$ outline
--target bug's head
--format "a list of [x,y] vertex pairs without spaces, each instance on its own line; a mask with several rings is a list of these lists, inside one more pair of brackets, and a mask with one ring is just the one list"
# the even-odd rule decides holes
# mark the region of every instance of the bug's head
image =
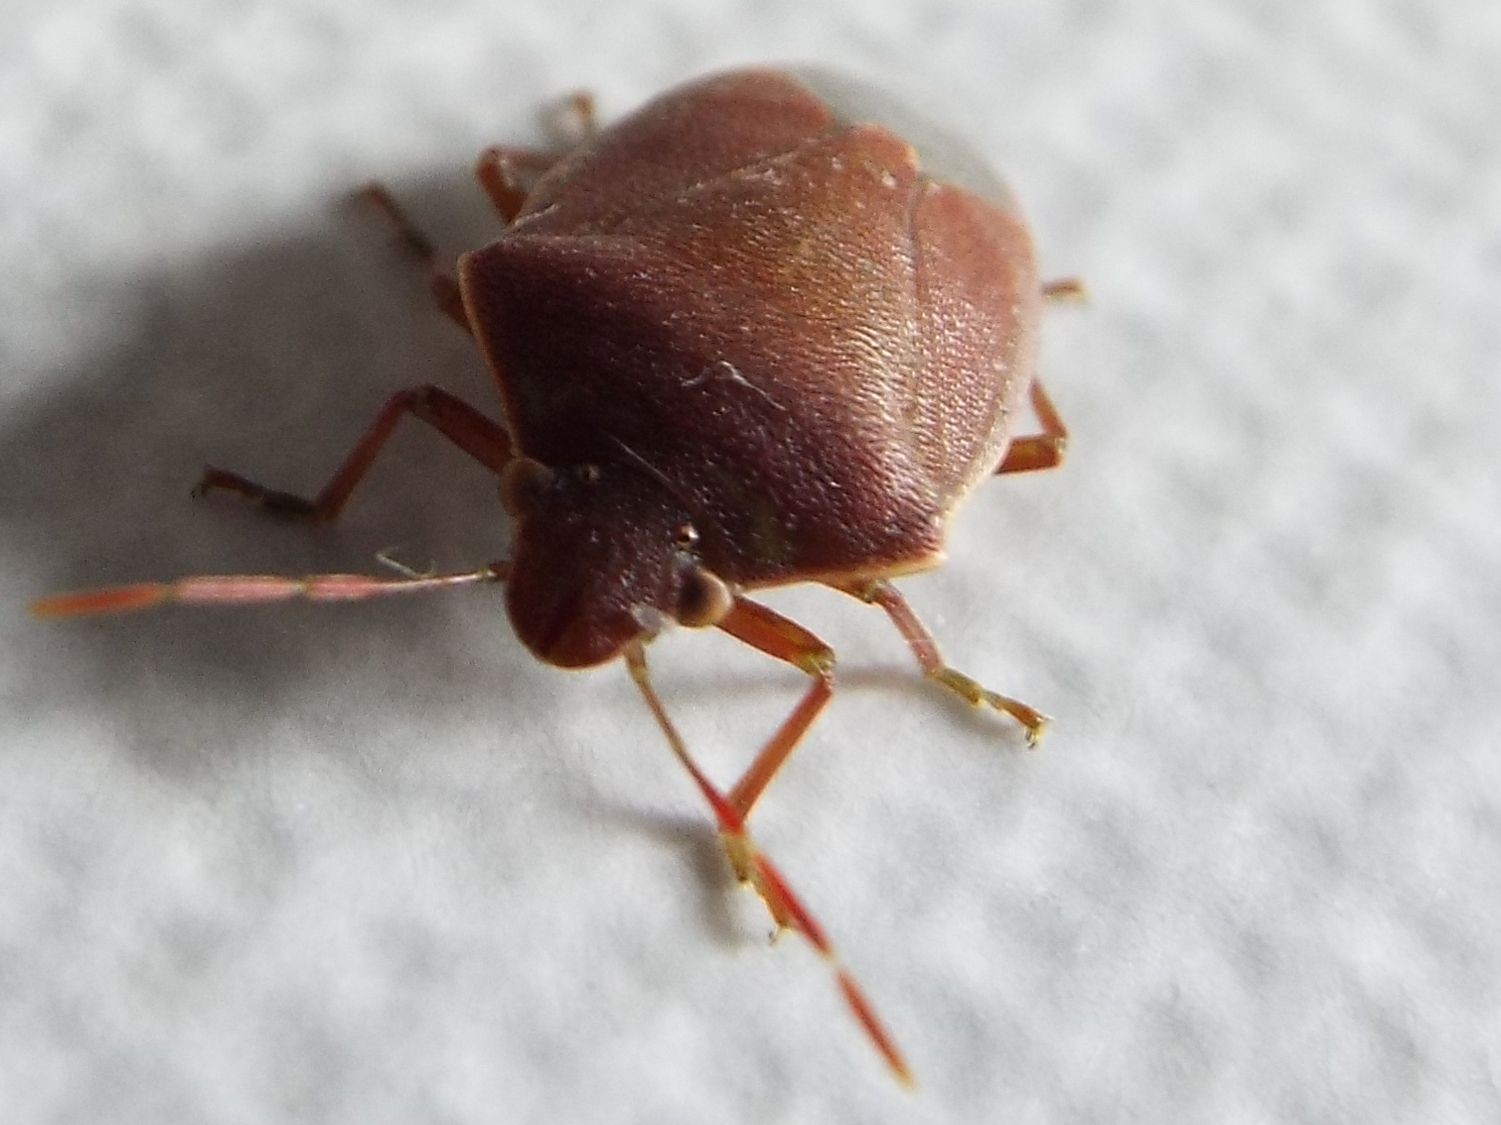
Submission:
[[540,660],[562,667],[588,667],[614,659],[628,644],[657,632],[668,619],[693,628],[715,624],[730,610],[733,595],[726,584],[702,565],[696,554],[697,533],[681,503],[651,477],[627,467],[589,464],[554,469],[527,458],[516,458],[502,474],[501,496],[516,525],[507,590],[508,615],[519,638]]

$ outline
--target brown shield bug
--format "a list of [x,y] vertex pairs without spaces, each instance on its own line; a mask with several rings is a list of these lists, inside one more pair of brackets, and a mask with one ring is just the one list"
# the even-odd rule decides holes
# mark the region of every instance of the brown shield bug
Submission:
[[[309,500],[210,467],[195,491],[225,490],[308,520],[334,520],[400,418],[415,415],[494,472],[515,533],[511,558],[467,573],[433,576],[204,576],[44,598],[33,607],[42,616],[102,613],[161,604],[360,599],[469,583],[504,583],[509,617],[521,641],[543,662],[575,669],[623,658],[672,749],[710,805],[737,875],[757,889],[778,926],[799,932],[830,960],[847,1003],[896,1076],[910,1079],[901,1054],[814,920],[746,830],[748,814],[833,693],[834,652],[807,629],[751,599],[758,588],[817,581],[881,608],[890,616],[927,676],[967,701],[1011,714],[1035,743],[1047,719],[952,669],[890,580],[940,564],[947,526],[961,502],[989,475],[1055,467],[1063,456],[1066,432],[1033,372],[1043,299],[1079,293],[1076,281],[1040,282],[1029,232],[1008,189],[952,142],[901,123],[899,109],[870,114],[870,91],[830,76],[753,68],[709,77],[671,91],[562,154],[495,147],[481,156],[476,175],[506,224],[496,241],[460,256],[453,276],[382,188],[365,190],[427,267],[439,306],[474,338],[499,386],[502,424],[432,385],[396,393],[321,491]],[[810,676],[807,690],[734,787],[721,792],[692,760],[647,677],[646,644],[668,623],[717,628]],[[1015,418],[1029,397],[1041,432],[1016,436]],[[578,98],[578,118],[589,125],[589,102]]]

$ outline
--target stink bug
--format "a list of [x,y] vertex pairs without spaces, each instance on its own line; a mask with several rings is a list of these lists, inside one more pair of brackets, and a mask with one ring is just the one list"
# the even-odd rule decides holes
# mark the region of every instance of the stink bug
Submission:
[[[757,68],[712,76],[671,91],[561,154],[495,147],[481,155],[476,175],[506,224],[494,243],[461,255],[453,274],[382,188],[365,190],[426,266],[440,308],[474,338],[499,387],[502,423],[431,385],[396,393],[320,492],[309,500],[209,467],[195,492],[230,491],[279,512],[319,522],[335,519],[397,423],[410,413],[494,472],[514,531],[512,557],[462,574],[389,578],[349,575],[199,577],[49,597],[33,606],[43,617],[99,613],[176,602],[246,603],[285,599],[354,600],[462,584],[502,583],[516,635],[543,662],[575,669],[623,659],[674,752],[709,804],[737,875],[757,890],[778,926],[798,932],[831,961],[846,1002],[896,1076],[911,1078],[900,1052],[811,915],[746,830],[753,807],[833,693],[835,654],[816,635],[751,598],[757,588],[820,582],[886,611],[927,676],[970,703],[1009,713],[1035,743],[1048,720],[1031,706],[991,691],[950,667],[891,579],[938,565],[953,512],[987,476],[1055,467],[1063,456],[1066,431],[1033,372],[1043,300],[1078,293],[1077,282],[1040,282],[1030,236],[1015,200],[1000,182],[941,138],[931,141],[864,114],[859,87],[823,76]],[[647,675],[646,646],[666,624],[717,628],[809,675],[807,691],[732,788],[721,792],[694,763]],[[1016,436],[1014,419],[1029,398],[1041,432]]]

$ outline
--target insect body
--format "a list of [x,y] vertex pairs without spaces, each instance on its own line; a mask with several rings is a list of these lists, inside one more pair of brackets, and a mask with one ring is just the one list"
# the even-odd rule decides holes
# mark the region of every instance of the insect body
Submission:
[[[968,494],[991,474],[1051,467],[1061,460],[1066,433],[1033,374],[1043,298],[1077,292],[1076,282],[1039,283],[1029,232],[1011,195],[984,171],[957,166],[952,181],[904,136],[845,107],[856,88],[777,70],[746,70],[710,77],[672,91],[562,155],[493,148],[481,158],[477,175],[507,224],[494,243],[461,256],[454,276],[439,268],[433,249],[380,188],[366,190],[428,266],[440,307],[474,337],[500,388],[503,424],[430,385],[396,394],[321,492],[307,500],[211,467],[197,491],[232,490],[269,507],[313,519],[334,519],[394,426],[407,413],[422,419],[494,472],[515,531],[511,558],[462,575],[395,579],[340,575],[203,577],[47,598],[34,607],[45,615],[101,612],[169,602],[353,599],[472,582],[505,582],[508,614],[519,637],[540,660],[570,668],[624,659],[669,742],[712,808],[737,874],[757,888],[774,918],[834,958],[828,940],[745,829],[750,811],[833,692],[834,653],[813,634],[750,597],[760,587],[819,581],[889,613],[927,675],[967,700],[1010,713],[1034,742],[1047,722],[1041,714],[954,671],[889,580],[939,564],[949,521]],[[648,679],[645,646],[668,623],[717,628],[809,674],[809,689],[732,789],[721,793],[690,758]],[[896,1075],[909,1070],[852,978],[834,963],[846,1000]],[[1029,396],[1042,432],[1016,437],[1014,422]]]

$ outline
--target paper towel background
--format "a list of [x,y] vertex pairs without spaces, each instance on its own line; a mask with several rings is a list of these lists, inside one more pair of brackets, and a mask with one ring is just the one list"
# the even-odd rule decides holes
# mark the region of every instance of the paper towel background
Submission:
[[[270,3],[10,0],[0,14],[0,641],[0,1116],[12,1122],[1493,1121],[1501,1118],[1500,488],[1501,346],[1501,10],[1491,3],[762,3]],[[579,84],[594,88],[607,118],[703,69],[764,58],[822,61],[919,89],[1009,175],[1032,214],[1048,272],[1087,276],[1094,305],[1050,315],[1044,368],[1076,439],[1064,472],[987,487],[960,520],[948,569],[906,585],[957,665],[1056,714],[1045,752],[924,688],[884,619],[832,594],[794,590],[771,600],[840,647],[845,688],[763,808],[759,834],[830,928],[909,1053],[924,1085],[915,1098],[896,1091],[841,1008],[822,965],[794,942],[768,951],[759,907],[730,886],[703,811],[619,669],[567,677],[526,658],[487,591],[352,608],[298,607],[43,625],[19,613],[26,599],[60,587],[203,571],[369,569],[379,548],[448,568],[503,555],[506,537],[486,478],[417,427],[400,435],[339,528],[306,533],[185,494],[206,459],[292,488],[313,489],[392,389],[434,379],[489,409],[494,398],[464,340],[437,316],[380,224],[337,205],[350,185],[381,176],[452,252],[494,231],[467,167],[486,142],[538,140],[538,106]],[[800,677],[717,637],[675,635],[654,654],[661,687],[693,744],[725,783],[795,699]]]

